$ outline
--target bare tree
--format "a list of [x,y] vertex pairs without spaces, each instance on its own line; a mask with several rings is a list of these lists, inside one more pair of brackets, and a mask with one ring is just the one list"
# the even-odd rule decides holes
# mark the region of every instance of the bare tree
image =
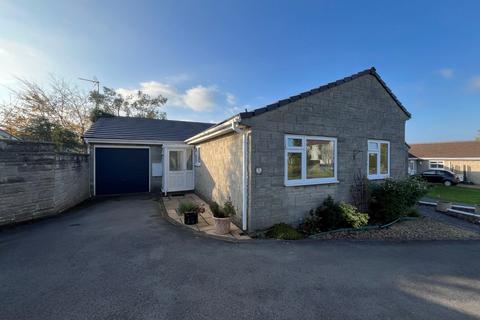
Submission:
[[167,115],[159,109],[165,104],[167,99],[160,95],[153,97],[140,91],[135,94],[124,96],[112,89],[104,87],[102,93],[95,91],[85,92],[61,78],[51,75],[48,83],[44,87],[33,81],[17,78],[19,84],[16,89],[10,89],[12,94],[11,100],[0,105],[0,126],[6,129],[14,135],[33,140],[47,140],[57,143],[60,149],[71,145],[70,149],[82,143],[81,138],[92,122],[99,116],[109,115],[118,116],[131,116],[148,118],[165,119]]
[[0,105],[1,125],[14,134],[20,135],[24,130],[32,121],[40,118],[47,119],[51,123],[60,126],[73,132],[80,138],[86,130],[90,124],[89,115],[94,106],[88,98],[88,94],[80,90],[75,86],[61,78],[51,75],[50,80],[47,87],[42,87],[36,82],[24,79],[18,79],[19,85],[17,89],[11,89],[12,97],[9,101]]

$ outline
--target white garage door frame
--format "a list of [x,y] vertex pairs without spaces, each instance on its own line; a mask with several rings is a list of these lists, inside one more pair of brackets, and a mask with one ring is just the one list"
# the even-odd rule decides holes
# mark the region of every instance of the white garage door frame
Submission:
[[151,151],[150,146],[141,146],[121,145],[94,145],[93,148],[94,148],[93,171],[93,192],[95,197],[96,195],[96,149],[99,148],[110,148],[131,149],[148,149],[149,167],[149,191],[147,192],[151,192],[151,174],[152,176],[151,169]]

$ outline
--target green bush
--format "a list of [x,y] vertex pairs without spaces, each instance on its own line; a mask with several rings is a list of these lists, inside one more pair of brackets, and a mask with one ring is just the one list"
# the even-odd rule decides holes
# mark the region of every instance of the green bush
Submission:
[[196,204],[190,201],[183,201],[179,203],[178,212],[181,214],[188,212],[198,211],[199,210],[199,206]]
[[222,215],[223,215],[222,211],[220,207],[217,202],[212,202],[209,206],[212,213],[214,217],[218,217]]
[[236,215],[236,211],[231,201],[226,201],[228,202],[225,202],[223,209],[224,212],[227,217],[230,216],[234,216]]
[[289,225],[284,223],[280,223],[275,225],[266,232],[265,236],[268,238],[280,239],[285,240],[298,240],[303,238],[303,234],[293,227]]
[[214,217],[219,218],[226,218],[230,216],[234,216],[236,213],[236,211],[231,201],[227,201],[226,203],[225,201],[224,208],[220,207],[218,203],[214,202],[210,204],[210,209]]
[[369,219],[368,214],[358,212],[357,208],[355,206],[341,202],[335,202],[331,196],[324,200],[323,204],[314,210],[311,210],[309,215],[301,226],[302,231],[308,234],[314,234],[320,232],[333,230],[341,228],[358,228],[367,224]]
[[409,214],[419,199],[420,200],[427,192],[428,188],[428,184],[424,181],[416,177],[409,177],[402,179],[387,179],[381,183],[371,183],[369,187],[371,196],[369,203],[369,214],[373,221],[377,223],[387,223]]
[[362,213],[358,212],[357,208],[353,205],[341,202],[339,205],[342,215],[343,218],[348,225],[354,228],[359,228],[364,226],[368,224],[369,219],[369,215],[365,213]]
[[412,217],[416,218],[417,217],[421,217],[421,216],[417,209],[415,208],[411,208],[409,209],[411,210],[407,211],[406,216],[408,217]]

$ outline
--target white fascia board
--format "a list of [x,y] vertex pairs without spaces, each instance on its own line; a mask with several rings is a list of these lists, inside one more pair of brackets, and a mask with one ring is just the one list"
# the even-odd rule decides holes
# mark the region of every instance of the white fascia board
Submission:
[[208,140],[234,131],[236,126],[241,118],[237,116],[219,125],[201,132],[198,134],[185,140],[185,143],[190,144],[194,144]]

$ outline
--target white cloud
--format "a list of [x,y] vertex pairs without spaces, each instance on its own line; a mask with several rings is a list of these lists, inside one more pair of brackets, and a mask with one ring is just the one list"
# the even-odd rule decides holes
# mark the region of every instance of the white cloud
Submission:
[[453,77],[454,73],[454,69],[450,68],[443,68],[439,70],[438,69],[438,74],[442,77],[446,79],[449,79]]
[[216,103],[217,97],[217,89],[214,87],[205,87],[200,85],[187,90],[183,97],[186,105],[190,108],[195,111],[210,111],[218,104]]
[[472,91],[480,91],[480,76],[476,76],[472,78],[471,78],[468,85],[468,89]]
[[132,89],[118,88],[116,91],[121,94],[126,96],[134,94],[139,90],[150,95],[161,95],[167,98],[167,106],[184,107],[192,110],[198,112],[212,111],[216,106],[231,105],[236,101],[234,94],[227,93],[223,93],[215,86],[207,86],[199,85],[190,88],[184,91],[183,92],[173,85],[168,83],[153,81],[141,82],[139,89]]
[[38,80],[39,77],[48,75],[50,65],[49,61],[41,51],[29,45],[4,39],[0,39],[0,85],[7,86],[12,86],[17,82],[16,78],[26,78],[30,80]]

